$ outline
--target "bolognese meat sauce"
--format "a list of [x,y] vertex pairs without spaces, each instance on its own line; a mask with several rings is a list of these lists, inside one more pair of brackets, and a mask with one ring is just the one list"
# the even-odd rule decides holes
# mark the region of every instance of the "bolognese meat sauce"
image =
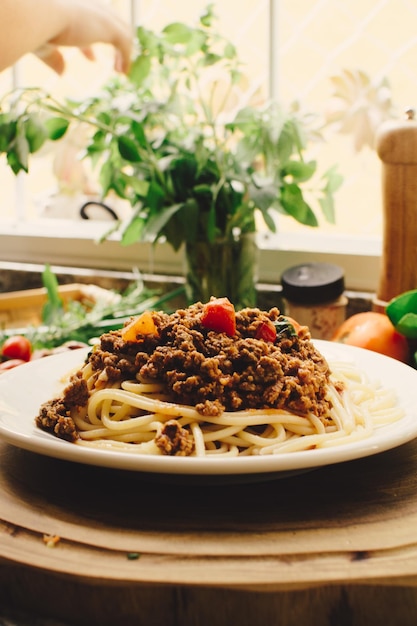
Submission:
[[[194,406],[202,416],[217,416],[226,411],[266,408],[283,409],[299,415],[312,413],[325,420],[331,408],[326,398],[326,388],[330,373],[327,362],[313,344],[307,327],[299,327],[297,332],[275,307],[266,312],[254,307],[236,312],[233,334],[211,329],[202,322],[205,304],[197,303],[173,313],[152,312],[152,333],[134,335],[135,340],[124,341],[123,329],[104,333],[88,358],[90,365],[108,382],[117,382],[137,377],[162,382],[173,402]],[[87,404],[89,394],[80,387],[80,378],[75,374],[59,402],[55,400],[43,405],[36,420],[38,426],[66,439],[76,440],[76,430],[71,424],[70,411],[74,406]]]

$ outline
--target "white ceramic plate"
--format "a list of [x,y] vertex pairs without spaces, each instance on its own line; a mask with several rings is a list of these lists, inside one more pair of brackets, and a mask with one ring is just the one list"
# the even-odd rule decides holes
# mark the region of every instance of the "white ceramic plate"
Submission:
[[135,471],[172,475],[241,475],[246,475],[294,472],[369,456],[396,447],[417,437],[417,371],[397,361],[367,350],[324,341],[316,341],[317,348],[329,359],[341,359],[353,362],[385,387],[395,390],[399,403],[404,411],[404,417],[392,424],[378,428],[369,438],[334,447],[273,455],[233,458],[207,458],[152,456],[108,450],[102,450],[84,447],[64,441],[42,431],[35,426],[34,419],[42,402],[52,398],[62,390],[61,378],[73,368],[81,364],[86,353],[83,349],[71,351],[30,362],[0,375],[0,437],[7,442],[21,448],[52,457],[92,465]]

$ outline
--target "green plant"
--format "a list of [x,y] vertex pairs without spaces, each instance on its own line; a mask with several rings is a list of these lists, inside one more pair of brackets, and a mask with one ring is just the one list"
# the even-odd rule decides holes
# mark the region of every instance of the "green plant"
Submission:
[[237,111],[231,110],[230,103],[235,91],[242,81],[242,70],[235,47],[216,32],[213,8],[210,4],[196,27],[180,23],[169,24],[159,35],[140,26],[137,30],[138,51],[128,77],[119,77],[106,84],[101,93],[85,102],[60,102],[38,89],[25,89],[11,94],[0,103],[0,152],[5,153],[9,165],[15,173],[28,170],[30,156],[48,140],[59,140],[73,123],[86,123],[92,131],[84,155],[95,165],[104,199],[110,191],[129,201],[133,210],[127,221],[117,223],[112,231],[119,229],[122,244],[127,245],[139,240],[155,241],[164,238],[177,250],[182,244],[231,238],[236,231],[247,233],[257,231],[257,215],[261,214],[269,230],[275,231],[274,212],[289,215],[302,224],[314,227],[319,225],[317,214],[305,197],[312,195],[326,220],[334,222],[333,195],[342,180],[333,167],[316,184],[317,163],[304,157],[311,130],[296,110],[286,114],[277,103],[266,103],[262,106],[246,106]]

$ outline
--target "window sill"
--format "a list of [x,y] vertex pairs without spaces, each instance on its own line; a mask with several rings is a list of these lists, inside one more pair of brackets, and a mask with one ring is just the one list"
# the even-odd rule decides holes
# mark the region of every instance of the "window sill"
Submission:
[[[98,239],[109,227],[109,222],[78,222],[54,219],[28,223],[2,223],[0,227],[0,261],[12,263],[25,263],[44,264],[105,270],[131,271],[136,269],[143,273],[181,276],[183,272],[183,256],[181,251],[176,253],[167,244],[161,243],[155,246],[146,243],[123,247],[116,238],[98,244]],[[382,245],[379,238],[356,238],[323,234],[316,231],[305,234],[264,234],[259,236],[260,259],[259,270],[259,282],[278,286],[283,271],[290,266],[312,261],[323,261],[338,264],[345,269],[346,285],[348,290],[375,292],[378,283]]]

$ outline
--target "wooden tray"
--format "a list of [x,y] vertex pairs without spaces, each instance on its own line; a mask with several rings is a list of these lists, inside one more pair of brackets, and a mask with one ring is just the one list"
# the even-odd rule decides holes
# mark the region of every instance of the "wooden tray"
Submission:
[[[316,606],[317,624],[402,624],[415,624],[417,605],[415,586],[417,582],[417,440],[389,452],[280,479],[237,483],[227,481],[154,476],[86,466],[50,459],[0,443],[0,606],[2,600],[62,618],[71,617],[71,623],[131,624],[231,624],[256,624],[261,616],[266,624],[273,611],[279,610],[286,626],[310,624],[312,605]],[[347,603],[355,621],[327,621],[331,611],[337,611],[340,603]],[[178,603],[178,594],[189,599],[196,612]],[[58,540],[54,547],[48,547],[48,537]],[[208,619],[195,620],[202,610]],[[25,581],[24,593],[16,580]]]
[[[45,288],[33,289],[10,292],[0,294],[0,328],[21,328],[27,326],[36,326],[42,323],[42,308],[47,299],[47,293]],[[58,288],[59,292],[64,304],[71,300],[81,301],[87,304],[93,304],[99,298],[104,298],[108,299],[116,297],[114,293],[93,284],[84,284],[72,283],[67,285],[63,285]]]

